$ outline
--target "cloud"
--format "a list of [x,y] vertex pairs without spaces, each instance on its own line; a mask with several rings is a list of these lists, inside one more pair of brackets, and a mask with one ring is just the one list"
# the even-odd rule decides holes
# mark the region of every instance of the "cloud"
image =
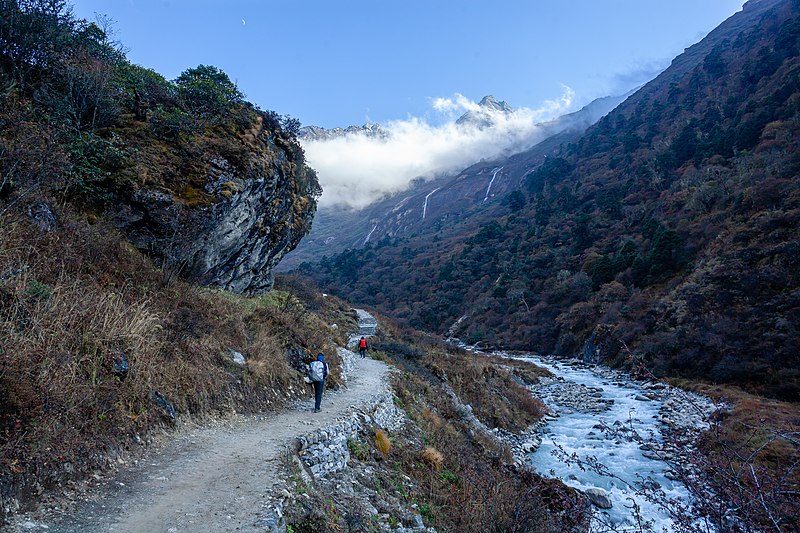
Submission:
[[[364,132],[356,132],[330,139],[304,141],[303,145],[309,165],[317,171],[323,190],[320,206],[343,206],[360,209],[388,195],[406,190],[413,179],[431,179],[444,173],[457,171],[483,159],[489,159],[523,150],[542,139],[541,123],[570,111],[574,98],[574,91],[564,86],[563,94],[557,99],[544,102],[538,109],[521,108],[509,113],[489,111],[459,93],[450,98],[436,98],[431,101],[431,108],[450,119],[440,125],[432,125],[426,120],[414,117],[379,125],[386,135],[370,135]],[[491,118],[491,126],[482,128],[466,124],[456,125],[453,119],[467,111],[478,111]]]

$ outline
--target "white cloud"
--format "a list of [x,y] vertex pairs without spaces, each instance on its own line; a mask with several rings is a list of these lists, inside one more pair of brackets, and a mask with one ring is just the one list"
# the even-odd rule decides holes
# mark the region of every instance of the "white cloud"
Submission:
[[[424,120],[416,118],[394,121],[381,125],[387,136],[370,136],[360,132],[326,140],[305,141],[303,145],[309,165],[316,169],[323,189],[320,205],[327,206],[339,205],[360,209],[390,194],[405,190],[414,178],[430,179],[443,173],[457,171],[483,159],[488,159],[527,148],[542,139],[540,123],[570,111],[575,92],[565,86],[561,98],[544,102],[539,109],[520,108],[508,114],[497,111],[488,114],[493,125],[482,129],[475,126],[457,125],[451,120],[441,125],[433,126]],[[433,109],[452,118],[464,112],[482,110],[479,105],[459,93],[450,98],[437,98],[431,101]]]

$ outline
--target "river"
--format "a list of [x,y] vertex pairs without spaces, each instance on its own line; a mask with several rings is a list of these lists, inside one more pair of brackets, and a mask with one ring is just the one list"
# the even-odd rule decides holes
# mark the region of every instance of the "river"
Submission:
[[[694,422],[684,419],[699,401],[706,413],[713,411],[713,404],[694,394],[682,404],[674,399],[687,393],[661,384],[644,386],[614,371],[539,357],[524,357],[536,364],[549,370],[556,376],[555,380],[544,379],[542,385],[534,387],[534,394],[542,399],[553,415],[543,429],[542,441],[538,449],[527,456],[530,464],[542,474],[557,477],[568,485],[584,491],[591,488],[600,488],[607,492],[613,505],[611,509],[599,510],[592,526],[592,531],[610,531],[609,525],[616,531],[641,531],[630,509],[632,500],[641,508],[641,518],[651,522],[655,531],[674,531],[675,526],[667,513],[637,493],[644,479],[650,479],[659,484],[667,497],[689,504],[689,491],[681,483],[668,478],[668,465],[641,448],[640,444],[603,431],[599,426],[604,425],[612,428],[631,427],[642,435],[660,441],[660,431],[665,417],[683,417],[682,424],[695,423],[697,431],[706,427],[702,415],[695,416]],[[606,467],[613,476],[605,475],[565,462],[559,449],[584,461],[593,458]]]

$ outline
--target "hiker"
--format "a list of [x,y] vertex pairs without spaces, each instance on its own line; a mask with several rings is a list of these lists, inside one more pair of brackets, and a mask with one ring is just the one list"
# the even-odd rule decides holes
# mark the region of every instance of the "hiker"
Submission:
[[324,382],[328,375],[328,367],[324,360],[324,355],[319,353],[316,361],[313,361],[309,364],[308,375],[311,380],[314,387],[315,397],[315,405],[314,412],[320,412],[320,408],[324,386]]
[[365,339],[366,338],[362,336],[359,342],[359,350],[361,357],[361,358],[365,358],[367,349],[367,343]]

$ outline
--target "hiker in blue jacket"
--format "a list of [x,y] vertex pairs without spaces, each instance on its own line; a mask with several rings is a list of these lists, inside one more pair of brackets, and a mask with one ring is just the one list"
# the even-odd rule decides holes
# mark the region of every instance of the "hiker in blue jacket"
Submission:
[[316,360],[309,364],[309,376],[314,387],[315,397],[315,405],[314,412],[320,412],[320,408],[325,380],[328,375],[328,366],[325,362],[323,353],[319,353]]

